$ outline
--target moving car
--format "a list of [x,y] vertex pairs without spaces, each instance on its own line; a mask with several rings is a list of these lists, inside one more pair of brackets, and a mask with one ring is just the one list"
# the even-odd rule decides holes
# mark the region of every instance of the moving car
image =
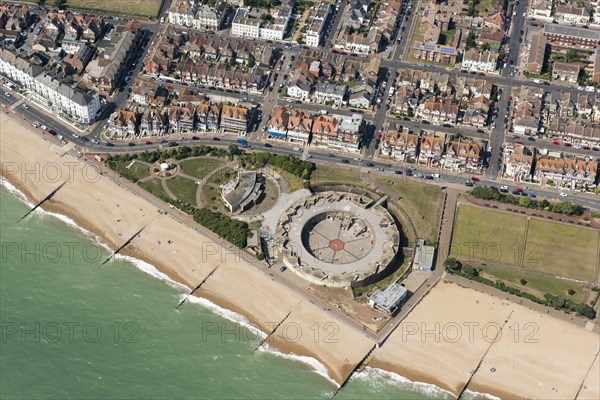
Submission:
[[559,195],[562,197],[567,197],[568,196],[567,193],[563,192],[562,191]]
[[283,267],[280,267],[279,271],[282,272],[283,272],[288,268],[285,266],[281,266]]

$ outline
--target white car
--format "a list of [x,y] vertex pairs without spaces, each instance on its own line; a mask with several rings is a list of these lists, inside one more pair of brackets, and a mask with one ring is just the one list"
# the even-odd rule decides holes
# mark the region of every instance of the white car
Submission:
[[504,185],[499,188],[502,190],[507,190],[505,191],[509,190],[508,186],[507,186]]
[[332,108],[333,109],[337,109],[340,108],[336,105],[333,105]]
[[27,110],[28,109],[30,108],[27,104],[23,104],[23,108]]
[[568,196],[567,193],[563,192],[562,191],[559,195],[562,197],[567,197]]
[[290,98],[289,97],[286,101],[289,103],[293,102],[294,101]]
[[93,139],[90,141],[94,144],[99,145],[100,143],[97,139]]
[[354,161],[358,161],[358,162],[362,161],[362,159],[358,157],[356,157],[355,156]]
[[73,132],[72,137],[76,139],[80,137],[78,134],[74,133]]

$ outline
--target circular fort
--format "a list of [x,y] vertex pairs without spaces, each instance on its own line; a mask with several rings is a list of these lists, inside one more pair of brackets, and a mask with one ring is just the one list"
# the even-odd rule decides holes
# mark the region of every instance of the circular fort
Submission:
[[387,210],[375,200],[363,195],[329,191],[315,194],[296,201],[282,215],[277,226],[276,238],[283,261],[287,267],[303,278],[313,283],[335,287],[359,287],[371,284],[393,272],[400,240],[399,231],[394,220]]

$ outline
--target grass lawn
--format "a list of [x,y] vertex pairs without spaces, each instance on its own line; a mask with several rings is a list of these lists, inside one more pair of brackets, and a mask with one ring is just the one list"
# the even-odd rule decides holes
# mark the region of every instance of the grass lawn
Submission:
[[[577,302],[583,302],[583,289],[582,285],[572,282],[560,279],[547,277],[524,271],[516,271],[506,268],[486,266],[481,266],[482,276],[486,278],[494,281],[498,279],[503,281],[508,285],[519,289],[541,298],[547,293],[560,296],[566,299],[571,299]],[[575,294],[571,296],[567,294],[569,289],[575,290]],[[524,285],[520,283],[521,279],[524,279],[528,282]]]
[[224,168],[211,175],[207,182],[211,184],[214,184],[219,186],[226,182],[227,181],[233,179],[235,176],[235,172],[233,169],[229,168]]
[[477,11],[479,15],[486,13],[491,10],[492,6],[492,0],[479,0],[475,6],[475,10]]
[[317,165],[316,169],[312,173],[310,181],[311,185],[315,185],[331,183],[347,184],[352,185],[362,186],[363,182],[358,172],[351,170],[332,164],[326,164],[324,165]]
[[[146,177],[150,176],[149,167],[142,163],[137,161],[131,162],[133,161],[119,161],[116,162],[117,168],[117,172],[129,179],[133,181],[137,181]],[[128,169],[127,167],[131,164],[131,165]]]
[[223,160],[214,158],[201,157],[197,158],[189,159],[178,162],[183,172],[188,175],[195,177],[199,179],[202,179],[223,164]]
[[[65,5],[73,9],[79,9],[89,11],[94,11],[99,13],[104,12],[108,12],[114,14],[148,17],[156,17],[161,6],[164,0],[79,0],[67,0]],[[22,1],[17,0],[16,3],[36,3],[36,0]],[[53,1],[47,1],[46,6],[52,6]]]
[[230,168],[224,168],[211,176],[203,187],[202,186],[201,197],[202,206],[214,211],[220,212],[226,215],[229,215],[229,209],[226,207],[221,199],[220,186],[227,181],[234,177],[235,171]]
[[525,238],[526,219],[524,216],[470,206],[464,203],[459,203],[457,216],[454,227],[451,252],[453,256],[464,262],[482,261],[520,267],[520,260],[518,249],[522,249]]
[[526,251],[523,268],[530,270],[543,272],[554,275],[591,282],[596,282],[598,261],[598,251],[600,232],[592,229],[561,223],[532,218],[529,225]]
[[437,240],[440,216],[443,199],[443,191],[438,187],[433,185],[429,185],[401,178],[391,178],[373,175],[372,179],[379,184],[400,195],[401,199],[397,203],[399,207],[406,211],[413,223],[418,237],[427,240]]
[[178,199],[194,206],[197,206],[196,199],[196,193],[198,186],[195,182],[186,178],[177,176],[173,178],[166,181],[168,187]]
[[154,178],[144,182],[138,182],[139,186],[143,188],[155,196],[164,199],[171,199],[164,190],[160,180],[156,178]]

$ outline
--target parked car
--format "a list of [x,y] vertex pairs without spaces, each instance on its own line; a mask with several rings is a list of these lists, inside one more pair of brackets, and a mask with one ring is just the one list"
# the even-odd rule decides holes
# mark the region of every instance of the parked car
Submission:
[[374,167],[374,164],[372,163],[366,163],[365,165],[368,167]]
[[94,144],[99,145],[100,143],[97,139],[93,139],[90,141]]
[[342,159],[341,162],[345,164],[348,164],[349,162],[349,160],[347,159]]
[[563,192],[562,191],[559,195],[562,197],[567,197],[568,196],[567,193]]
[[265,145],[264,146],[268,148],[271,148],[273,146],[269,143],[265,143]]
[[468,187],[473,187],[474,185],[474,183],[470,181],[467,181],[463,184]]
[[283,267],[280,267],[279,271],[282,272],[286,271],[287,267],[285,266],[281,266]]

